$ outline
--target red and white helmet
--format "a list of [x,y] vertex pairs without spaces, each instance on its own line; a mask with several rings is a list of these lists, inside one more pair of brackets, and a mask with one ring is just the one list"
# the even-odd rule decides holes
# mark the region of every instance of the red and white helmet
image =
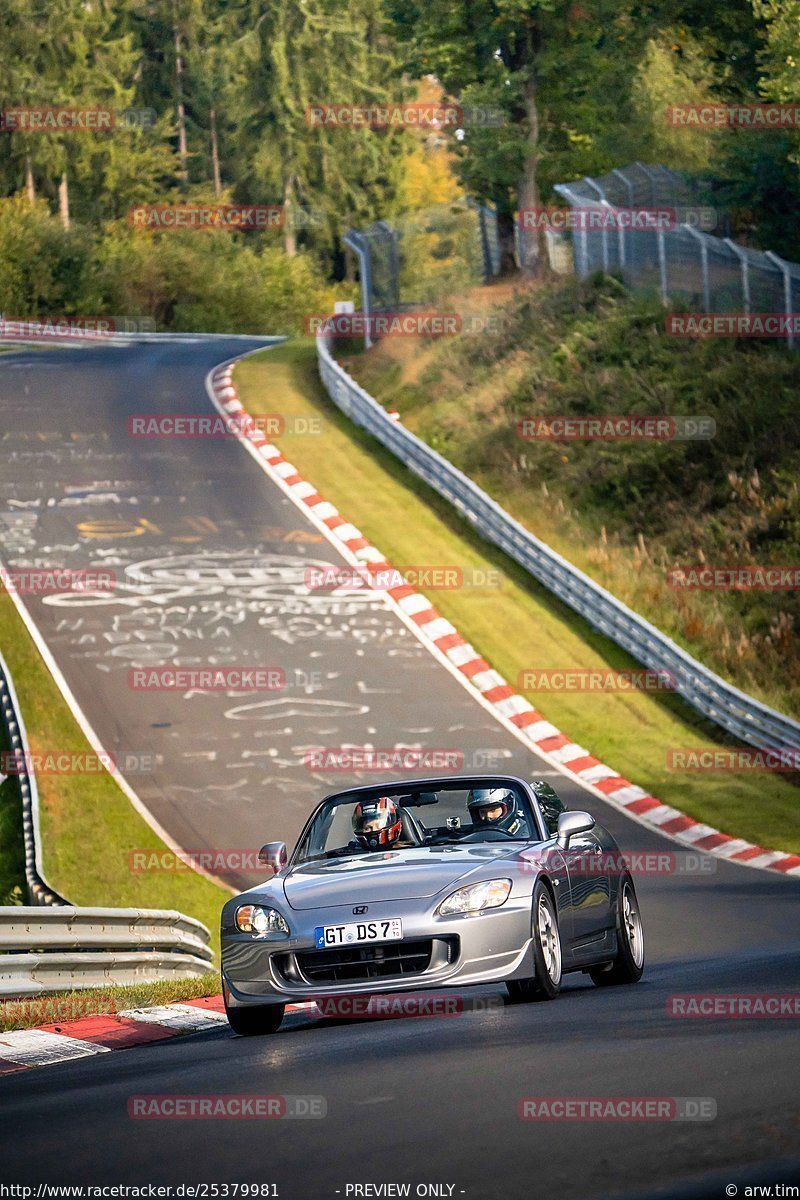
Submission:
[[400,838],[402,831],[402,821],[399,808],[395,801],[389,797],[380,797],[358,803],[354,811],[352,821],[355,837],[365,849],[376,849],[381,846],[391,845]]

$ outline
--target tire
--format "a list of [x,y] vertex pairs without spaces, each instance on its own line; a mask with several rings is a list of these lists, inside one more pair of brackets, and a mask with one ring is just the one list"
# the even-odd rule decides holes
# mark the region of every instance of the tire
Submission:
[[512,1003],[552,1000],[558,996],[561,987],[563,953],[554,902],[547,886],[539,879],[534,890],[532,909],[532,939],[535,974],[533,978],[507,981],[506,986]]
[[632,878],[627,874],[621,877],[618,895],[617,928],[618,951],[612,963],[592,968],[589,973],[596,986],[610,986],[636,983],[641,979],[644,968],[644,938],[638,902]]
[[242,1036],[255,1036],[272,1034],[276,1032],[282,1021],[285,1009],[285,1004],[275,1004],[234,1008],[229,1008],[226,1000],[226,1015],[231,1028],[235,1034]]

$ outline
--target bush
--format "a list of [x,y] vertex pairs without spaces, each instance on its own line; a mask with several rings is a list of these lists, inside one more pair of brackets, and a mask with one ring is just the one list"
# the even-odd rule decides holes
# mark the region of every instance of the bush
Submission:
[[306,315],[332,311],[335,297],[349,296],[353,289],[339,285],[336,291],[323,280],[314,260],[304,252],[290,259],[277,245],[257,236],[210,230],[149,233],[132,230],[123,222],[111,223],[96,237],[77,227],[68,233],[42,203],[31,205],[23,196],[0,201],[0,311],[10,316],[103,315],[153,318],[159,330],[244,333],[301,333]]
[[89,312],[93,299],[91,284],[92,240],[84,230],[65,232],[59,220],[51,215],[45,202],[30,203],[24,196],[0,199],[0,312],[10,317],[56,315]]

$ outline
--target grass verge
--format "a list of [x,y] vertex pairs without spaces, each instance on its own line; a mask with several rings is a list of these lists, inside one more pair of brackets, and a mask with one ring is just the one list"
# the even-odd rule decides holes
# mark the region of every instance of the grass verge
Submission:
[[[499,552],[480,539],[443,499],[419,481],[368,435],[354,426],[331,404],[317,376],[314,342],[302,339],[249,358],[237,366],[236,377],[244,406],[254,415],[275,414],[323,418],[323,436],[289,432],[278,439],[285,455],[397,566],[432,564],[499,572],[501,586],[429,591],[431,601],[512,685],[526,669],[600,668],[629,669],[637,665],[609,640],[601,636]],[[759,844],[794,851],[800,850],[800,793],[787,778],[772,774],[744,776],[670,771],[666,765],[667,749],[727,744],[715,730],[672,694],[555,691],[528,696],[545,716],[591,752],[664,801],[724,831]]]
[[[76,905],[178,910],[203,922],[210,930],[215,953],[218,949],[219,909],[229,893],[193,871],[162,871],[131,873],[128,853],[133,850],[164,850],[163,843],[133,807],[110,774],[104,772],[96,775],[40,775],[37,780],[40,798],[44,872],[51,885]],[[91,750],[7,593],[0,591],[0,642],[18,694],[32,753],[58,751],[80,754]],[[0,820],[4,820],[5,798],[0,789]]]
[[40,1025],[59,1024],[89,1016],[111,1015],[130,1009],[198,998],[218,994],[220,989],[219,975],[214,971],[195,978],[78,990],[54,992],[43,996],[0,1001],[0,1032],[30,1028]]

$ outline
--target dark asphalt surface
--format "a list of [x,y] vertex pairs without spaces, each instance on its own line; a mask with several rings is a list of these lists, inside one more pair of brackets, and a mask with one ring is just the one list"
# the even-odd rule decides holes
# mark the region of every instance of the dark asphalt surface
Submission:
[[[275,1183],[284,1199],[382,1194],[347,1190],[349,1184],[443,1185],[439,1194],[493,1200],[504,1197],[725,1196],[725,1184],[800,1185],[800,1045],[796,1019],[680,1019],[667,1014],[667,997],[676,994],[800,992],[800,882],[716,861],[712,874],[641,875],[637,880],[649,950],[645,979],[634,988],[598,990],[577,975],[554,1004],[497,1007],[450,1017],[331,1023],[292,1013],[272,1039],[239,1039],[221,1030],[0,1079],[0,1181],[19,1183]],[[112,566],[129,588],[127,604],[66,606],[28,597],[26,603],[107,749],[157,752],[157,771],[128,778],[159,821],[185,846],[246,846],[294,833],[315,797],[341,782],[312,775],[302,764],[303,747],[325,741],[453,747],[463,750],[467,769],[484,765],[533,777],[552,772],[493,720],[378,601],[348,598],[343,609],[312,610],[297,573],[310,560],[336,561],[328,544],[309,541],[304,519],[233,441],[142,443],[125,435],[125,416],[136,411],[209,412],[202,381],[211,365],[241,351],[241,342],[189,343],[4,355],[0,361],[0,434],[3,444],[0,556],[7,566]],[[277,718],[230,713],[262,698],[132,693],[125,682],[131,662],[209,661],[212,655],[226,662],[279,663],[298,681]],[[132,1095],[322,1095],[328,1106],[325,1120],[132,1120],[126,1110]],[[521,1097],[707,1097],[717,1106],[713,1122],[522,1122],[516,1112]],[[592,809],[628,851],[668,851],[671,844],[565,780],[559,788],[568,804]]]

